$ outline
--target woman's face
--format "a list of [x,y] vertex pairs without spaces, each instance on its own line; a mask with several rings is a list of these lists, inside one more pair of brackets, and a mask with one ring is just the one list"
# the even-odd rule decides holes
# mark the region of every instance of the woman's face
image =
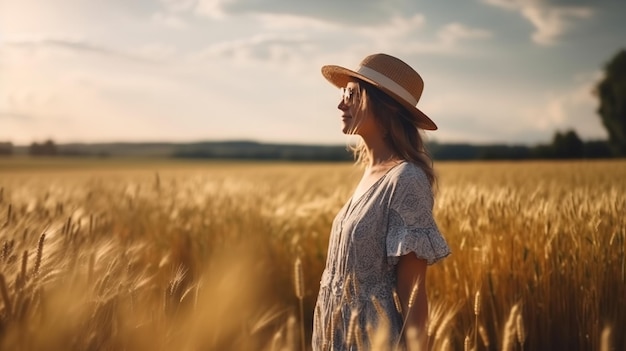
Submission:
[[378,133],[378,127],[372,114],[366,111],[369,109],[361,109],[361,96],[359,93],[359,85],[355,82],[349,82],[346,87],[341,89],[341,99],[337,108],[342,111],[342,132],[345,134],[357,134],[363,137],[367,137],[373,133]]

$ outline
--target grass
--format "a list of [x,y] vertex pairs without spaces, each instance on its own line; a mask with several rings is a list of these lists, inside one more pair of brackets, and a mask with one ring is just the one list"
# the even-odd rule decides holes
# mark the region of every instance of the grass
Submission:
[[[0,160],[0,349],[39,350],[301,350],[301,327],[309,339],[314,304],[324,264],[330,223],[360,177],[359,170],[349,164],[197,162],[150,160],[47,160],[42,164],[29,159]],[[626,253],[626,181],[626,161],[599,161],[593,162],[437,163],[438,182],[435,216],[454,253],[430,269],[427,282],[431,311],[429,331],[432,349],[532,350],[626,348],[625,336],[616,332],[626,325]],[[294,292],[294,267],[299,278]]]

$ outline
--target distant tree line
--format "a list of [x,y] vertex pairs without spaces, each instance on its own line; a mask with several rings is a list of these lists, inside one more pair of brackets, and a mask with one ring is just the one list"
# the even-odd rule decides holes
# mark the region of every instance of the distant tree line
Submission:
[[[28,154],[32,156],[54,156],[59,154],[57,146],[53,140],[48,140],[42,143],[32,142],[28,148]],[[0,156],[10,156],[15,154],[15,148],[12,142],[0,142]]]
[[554,135],[551,144],[542,144],[534,146],[516,145],[483,145],[461,144],[441,144],[434,142],[429,144],[427,148],[434,159],[441,160],[511,160],[534,159],[582,159],[609,158],[615,156],[619,156],[613,153],[607,141],[582,141],[574,130],[563,132],[557,131]]
[[57,147],[53,140],[48,140],[42,143],[33,142],[30,146],[28,151],[29,155],[34,156],[54,156],[58,154]]
[[[32,156],[62,156],[85,157],[126,156],[141,155],[156,157],[166,157],[196,159],[270,160],[299,161],[349,161],[353,159],[352,153],[344,146],[269,144],[236,141],[228,142],[210,142],[183,144],[145,144],[141,143],[125,144],[92,145],[88,144],[76,145],[56,145],[54,141],[48,140],[42,143],[32,142],[25,152]],[[582,141],[573,129],[563,132],[555,132],[551,143],[533,146],[517,145],[487,145],[428,143],[427,149],[434,160],[513,160],[536,159],[582,159],[607,158],[619,156],[607,141]],[[11,155],[14,151],[13,144],[0,142],[0,155]]]
[[10,142],[0,142],[0,156],[9,156],[13,154],[14,150],[13,148],[13,144]]
[[218,142],[216,143],[201,143],[193,145],[186,145],[181,147],[172,153],[172,157],[179,158],[231,159],[252,160],[274,160],[297,161],[347,161],[352,159],[352,155],[342,146],[289,145],[273,144],[264,144],[253,142]]
[[[512,160],[535,159],[576,159],[609,158],[614,156],[607,141],[582,141],[573,129],[565,132],[556,132],[550,144],[532,146],[518,145],[486,145],[429,143],[426,148],[435,160]],[[294,145],[264,144],[252,142],[221,142],[219,143],[202,143],[181,146],[171,154],[176,158],[234,159],[257,160],[317,161],[348,161],[353,159],[352,154],[343,146],[316,146]]]

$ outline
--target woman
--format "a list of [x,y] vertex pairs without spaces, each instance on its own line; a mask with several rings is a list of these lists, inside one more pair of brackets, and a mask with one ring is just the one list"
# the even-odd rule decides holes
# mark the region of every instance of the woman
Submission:
[[[449,255],[450,251],[432,216],[433,198],[432,187],[435,180],[432,163],[425,150],[420,131],[437,129],[436,125],[416,107],[423,89],[423,82],[419,74],[401,60],[385,54],[376,54],[366,57],[356,71],[337,66],[323,66],[322,75],[341,90],[341,100],[338,107],[342,114],[343,133],[360,135],[360,144],[354,148],[357,159],[366,165],[364,173],[353,195],[337,215],[332,226],[326,266],[323,274],[314,317],[313,350],[362,350],[411,346],[416,345],[416,349],[427,350],[428,340],[426,329],[428,310],[425,282],[427,266]],[[404,334],[408,330],[416,331],[410,343],[406,343]]]

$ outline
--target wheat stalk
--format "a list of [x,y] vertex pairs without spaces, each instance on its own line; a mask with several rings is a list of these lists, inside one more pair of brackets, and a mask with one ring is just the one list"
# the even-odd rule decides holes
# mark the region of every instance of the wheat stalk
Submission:
[[5,226],[9,226],[11,224],[12,214],[12,204],[9,204],[8,206],[6,222],[5,221]]
[[273,351],[279,351],[282,338],[282,328],[275,333],[274,334],[272,338],[271,346],[270,350]]
[[523,318],[521,313],[520,311],[516,317],[516,321],[515,322],[517,339],[521,346],[522,350],[524,349],[524,345],[526,338],[526,330],[525,330]]
[[412,326],[406,329],[406,338],[408,349],[408,350],[415,351],[425,351],[427,350],[422,350],[420,344],[418,336],[419,333],[416,327]]
[[295,349],[297,344],[295,338],[296,340],[296,318],[292,315],[293,316],[289,316],[287,323],[287,333],[286,337],[287,341],[286,340],[287,349]]
[[435,340],[440,340],[443,335],[448,325],[452,320],[454,316],[454,314],[452,313],[448,313],[445,317],[435,333]]
[[15,286],[16,292],[21,291],[24,286],[26,283],[27,277],[27,273],[28,254],[28,250],[24,250],[22,257],[21,266],[21,270],[17,277],[16,276],[16,281]]
[[351,291],[350,290],[350,286],[352,286],[352,276],[348,275],[343,284],[342,293],[341,297],[342,301],[348,301],[352,300],[353,296]]
[[502,351],[512,351],[514,344],[514,340],[516,333],[515,327],[517,314],[518,313],[519,305],[517,304],[510,309],[509,316],[505,325],[504,330],[504,334],[502,347]]
[[380,303],[380,301],[374,296],[372,296],[370,300],[372,301],[374,307],[379,318],[379,322],[378,329],[385,328],[390,324],[389,318],[386,311],[384,309]]
[[402,337],[408,321],[410,313],[414,304],[418,291],[419,279],[413,284],[407,305],[407,310],[404,316],[404,318],[402,326],[399,334],[400,336],[396,342],[396,344],[395,348],[397,349],[401,340],[400,340]]
[[38,242],[38,246],[35,264],[33,272],[33,275],[37,275],[39,272],[41,266],[44,243],[44,242],[46,235],[45,233],[46,232],[42,233]]
[[329,341],[329,347],[331,351],[334,349],[335,341],[335,336],[336,332],[337,324],[341,324],[340,317],[341,319],[341,310],[339,305],[332,313],[331,322],[329,326],[330,338],[328,339]]
[[5,305],[6,315],[11,316],[12,314],[12,303],[11,298],[8,292],[8,289],[6,284],[6,280],[4,274],[0,273],[0,292],[2,295],[3,300]]
[[610,351],[612,350],[611,343],[611,329],[609,326],[605,326],[602,331],[601,336],[601,340],[600,351]]
[[345,342],[348,347],[349,347],[354,344],[355,334],[355,329],[358,329],[357,324],[358,311],[356,309],[352,309],[348,326],[348,329]]
[[484,346],[487,348],[489,348],[489,340],[486,329],[481,325],[479,327],[479,333],[483,342]]
[[478,331],[479,327],[478,326],[478,317],[480,313],[481,308],[480,291],[477,291],[475,295],[474,302],[474,313],[475,317],[474,334],[474,345],[478,345],[477,341],[478,337]]
[[448,336],[442,343],[440,351],[448,351],[450,348],[450,341]]
[[304,309],[303,305],[304,293],[304,281],[302,263],[299,256],[295,261],[294,266],[294,282],[295,294],[299,301],[300,319],[300,332],[301,350],[305,351],[305,343],[304,320]]
[[355,332],[356,348],[357,351],[365,351],[365,346],[363,342],[363,336],[361,328],[356,328]]
[[69,217],[68,217],[66,222],[63,228],[62,233],[65,235],[69,234],[72,224],[72,220],[71,216]]

